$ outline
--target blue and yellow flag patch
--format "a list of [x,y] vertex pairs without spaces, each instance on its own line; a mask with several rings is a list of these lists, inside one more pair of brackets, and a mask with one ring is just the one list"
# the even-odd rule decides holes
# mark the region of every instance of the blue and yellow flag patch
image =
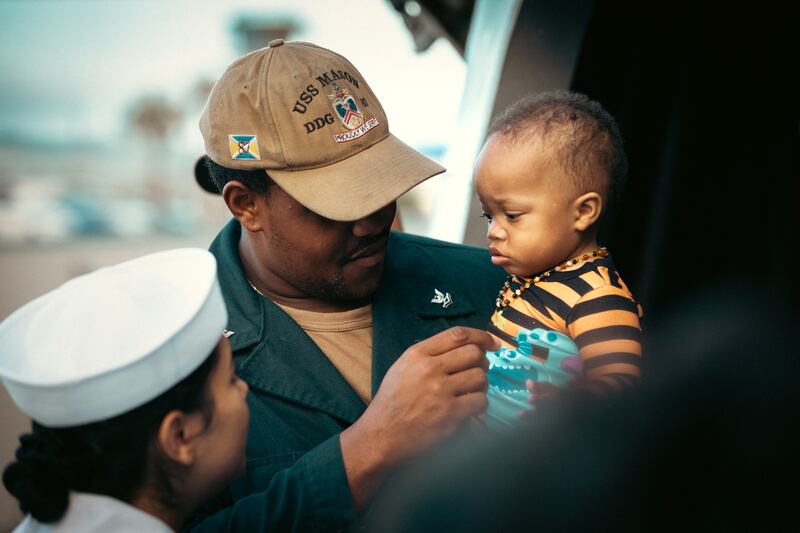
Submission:
[[253,135],[229,135],[229,145],[231,156],[234,160],[260,160],[260,153],[257,141],[257,136]]

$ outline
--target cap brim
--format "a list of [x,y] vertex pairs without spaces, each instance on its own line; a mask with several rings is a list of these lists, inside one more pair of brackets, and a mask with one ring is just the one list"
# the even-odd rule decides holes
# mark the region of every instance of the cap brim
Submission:
[[416,185],[433,176],[444,172],[445,168],[410,147],[389,133],[385,139],[362,151],[342,161],[319,168],[293,171],[269,169],[267,173],[280,187],[305,207],[326,218],[338,221],[351,221],[361,219],[393,201]]
[[210,193],[215,194],[221,194],[221,193],[212,179],[208,168],[206,164],[207,156],[203,155],[195,162],[194,172],[196,181],[201,188]]

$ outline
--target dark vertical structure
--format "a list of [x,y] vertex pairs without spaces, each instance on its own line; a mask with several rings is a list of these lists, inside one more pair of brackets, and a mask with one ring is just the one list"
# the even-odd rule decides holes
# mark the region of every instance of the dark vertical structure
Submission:
[[611,247],[619,267],[652,318],[667,305],[698,287],[729,282],[731,291],[745,283],[784,293],[787,298],[797,296],[798,284],[793,254],[797,239],[799,89],[797,75],[796,18],[786,9],[760,2],[740,7],[703,3],[671,5],[657,10],[643,3],[595,1],[571,87],[603,103],[620,123],[630,162],[630,179],[623,201],[601,232],[602,241]]
[[[601,230],[600,241],[610,248],[623,276],[645,308],[646,320],[657,318],[669,305],[705,286],[724,284],[733,292],[741,284],[753,285],[787,300],[796,301],[800,295],[800,269],[794,259],[800,209],[800,105],[798,20],[790,4],[768,1],[737,5],[730,2],[675,2],[667,4],[614,0],[572,0],[568,2],[523,1],[511,38],[493,108],[495,115],[524,94],[569,87],[601,102],[619,121],[630,163],[629,182],[621,204],[610,212]],[[439,30],[463,52],[473,0],[420,0],[426,16],[436,18]],[[483,246],[486,233],[474,201],[464,241]],[[401,11],[405,1],[390,0]]]
[[[520,98],[532,93],[568,88],[573,75],[573,70],[580,54],[582,41],[592,9],[592,0],[570,0],[568,8],[560,2],[539,2],[528,0],[521,3],[508,46],[492,108],[492,117],[499,115],[507,107]],[[477,196],[473,195],[463,239],[465,243],[486,246],[486,220],[480,217],[481,211]]]

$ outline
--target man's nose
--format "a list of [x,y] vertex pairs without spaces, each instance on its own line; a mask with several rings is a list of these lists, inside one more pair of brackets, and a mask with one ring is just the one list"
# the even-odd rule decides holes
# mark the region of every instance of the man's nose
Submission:
[[379,234],[385,231],[392,221],[396,211],[396,202],[392,203],[365,217],[353,222],[352,232],[355,236],[360,237]]

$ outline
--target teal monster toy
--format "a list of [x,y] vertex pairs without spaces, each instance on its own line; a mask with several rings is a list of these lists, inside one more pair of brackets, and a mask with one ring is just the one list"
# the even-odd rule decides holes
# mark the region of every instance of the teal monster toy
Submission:
[[513,425],[519,419],[520,413],[532,409],[525,384],[526,380],[549,383],[562,389],[582,373],[582,364],[578,348],[569,336],[555,331],[536,328],[532,330],[521,330],[515,339],[518,348],[512,349],[503,346],[497,351],[485,353],[491,365],[488,372],[489,388],[487,393],[489,405],[487,410],[486,421],[487,426],[496,429]]

